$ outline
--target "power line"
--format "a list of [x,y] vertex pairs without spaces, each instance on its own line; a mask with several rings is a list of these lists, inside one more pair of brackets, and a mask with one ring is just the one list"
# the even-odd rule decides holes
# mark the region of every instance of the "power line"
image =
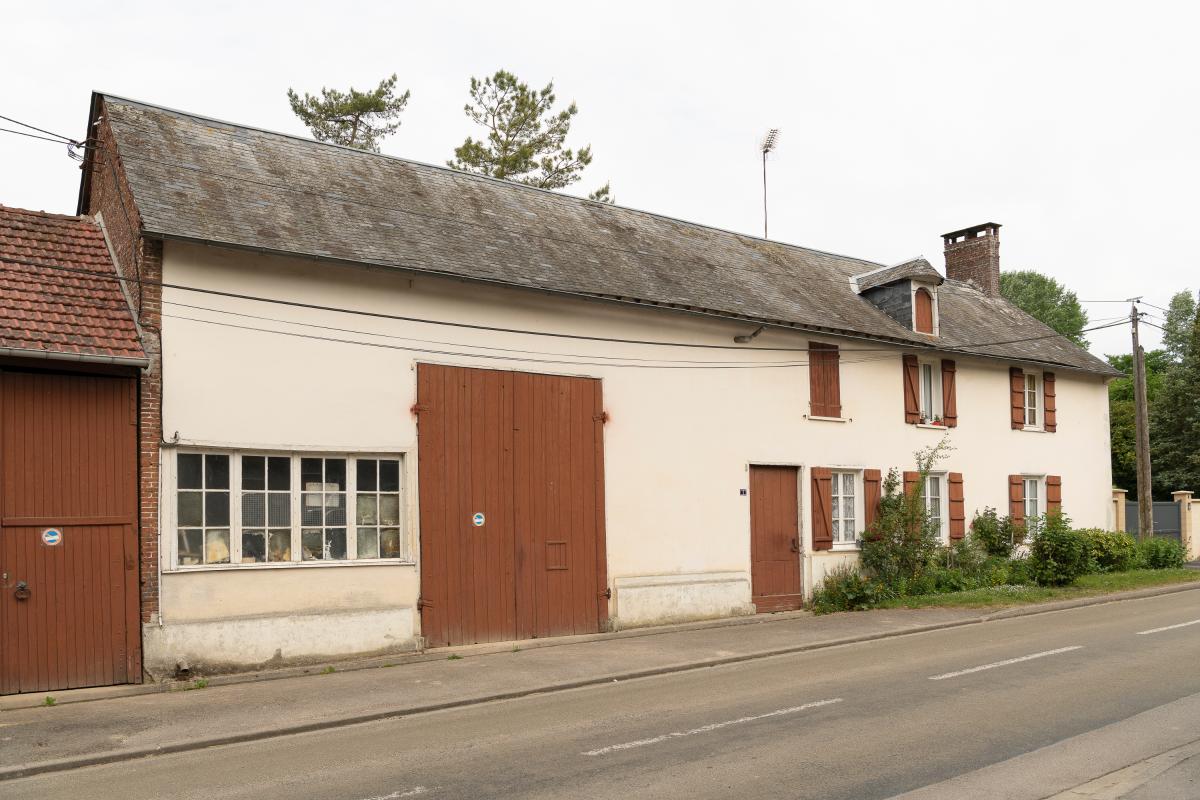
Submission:
[[63,143],[76,144],[77,146],[80,142],[71,138],[52,132],[4,115],[0,115],[0,119],[4,120],[23,127],[63,140]]
[[6,128],[0,128],[0,132],[4,132],[27,137],[34,139],[60,144],[71,144],[71,142],[67,142],[54,139],[48,137],[17,130]]

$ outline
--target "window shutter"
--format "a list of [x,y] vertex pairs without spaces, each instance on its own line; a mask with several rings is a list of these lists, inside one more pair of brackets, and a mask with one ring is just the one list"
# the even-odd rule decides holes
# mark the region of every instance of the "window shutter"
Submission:
[[1046,504],[1047,512],[1057,512],[1061,513],[1061,476],[1053,475],[1046,476]]
[[1025,520],[1024,513],[1024,485],[1023,476],[1019,475],[1009,475],[1009,517],[1014,524],[1023,525]]
[[1024,428],[1024,402],[1025,380],[1024,372],[1021,368],[1013,367],[1010,372],[1011,418],[1011,429],[1020,430]]
[[865,528],[869,529],[874,523],[877,517],[880,505],[882,479],[880,469],[866,469],[863,474],[864,488]]
[[919,400],[919,370],[918,361],[915,355],[906,354],[902,356],[904,395],[904,411],[906,424],[915,424],[920,421]]
[[1044,429],[1049,432],[1056,432],[1056,404],[1055,381],[1055,374],[1047,371],[1043,376],[1044,413],[1043,417],[1044,425]]
[[943,406],[942,420],[949,429],[957,426],[956,386],[956,364],[954,360],[944,359],[941,361]]
[[832,549],[833,540],[832,533],[832,500],[831,469],[816,467],[811,470],[811,492],[813,549],[816,551]]
[[915,471],[905,471],[903,474],[903,487],[905,496],[911,496],[915,492],[920,479],[920,473]]
[[965,538],[965,510],[963,480],[962,474],[952,472],[948,474],[949,494],[949,538],[953,540]]
[[915,331],[932,335],[934,331],[934,317],[932,296],[926,288],[919,288],[915,293]]
[[809,341],[810,393],[810,412],[811,416],[841,417],[839,364],[840,360],[838,346]]

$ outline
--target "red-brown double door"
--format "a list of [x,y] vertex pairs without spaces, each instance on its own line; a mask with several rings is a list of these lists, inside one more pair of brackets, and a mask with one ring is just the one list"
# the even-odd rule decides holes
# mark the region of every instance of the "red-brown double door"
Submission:
[[750,466],[751,560],[752,599],[759,613],[799,609],[802,603],[798,490],[798,470],[795,466]]
[[0,370],[0,695],[141,681],[141,665],[138,597],[136,379]]
[[421,364],[418,368],[418,458],[420,509],[422,634],[430,647],[596,632],[608,617],[604,528],[603,429],[600,381],[591,379]]

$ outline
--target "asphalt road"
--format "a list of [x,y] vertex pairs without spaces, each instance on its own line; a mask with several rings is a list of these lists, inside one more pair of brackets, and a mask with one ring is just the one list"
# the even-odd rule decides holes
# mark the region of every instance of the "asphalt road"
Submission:
[[488,797],[557,798],[661,797],[712,798],[748,797],[881,798],[931,784],[1004,760],[1200,692],[1200,624],[1182,624],[1200,620],[1200,592],[1186,592],[915,635],[337,729],[27,778],[0,784],[0,796],[8,798],[205,798],[364,800]]

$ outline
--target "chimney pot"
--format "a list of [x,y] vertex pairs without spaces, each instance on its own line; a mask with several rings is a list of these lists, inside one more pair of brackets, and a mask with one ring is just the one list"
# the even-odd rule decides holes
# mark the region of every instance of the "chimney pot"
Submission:
[[999,223],[989,222],[943,234],[947,277],[955,281],[975,283],[987,296],[996,297],[1000,296],[999,281]]

